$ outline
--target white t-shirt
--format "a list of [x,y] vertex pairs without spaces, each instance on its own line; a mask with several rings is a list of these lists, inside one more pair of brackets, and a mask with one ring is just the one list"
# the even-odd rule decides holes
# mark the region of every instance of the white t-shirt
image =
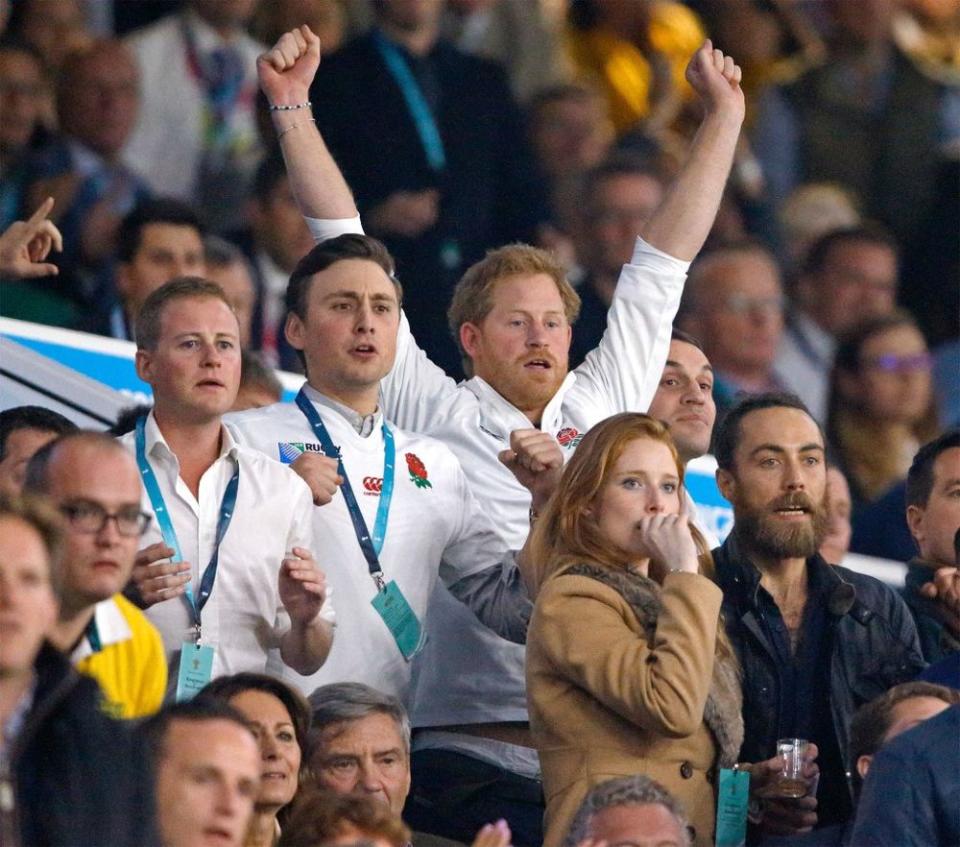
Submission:
[[[202,610],[202,642],[215,647],[213,677],[245,671],[266,672],[281,676],[283,665],[279,652],[280,639],[290,628],[290,619],[279,598],[278,577],[283,558],[295,546],[310,549],[323,569],[324,563],[313,540],[311,523],[312,497],[307,484],[288,468],[258,452],[239,446],[225,426],[220,456],[202,476],[196,499],[180,477],[178,460],[165,441],[151,411],[145,427],[145,453],[156,478],[185,560],[190,563],[194,597],[198,592],[199,581],[212,556],[222,498],[236,467],[241,468],[235,509],[221,546],[214,588]],[[181,643],[196,641],[193,619],[186,598],[180,595],[153,605],[144,612],[161,634],[169,665],[168,690],[176,687]],[[163,540],[155,516],[142,540],[142,548]],[[130,432],[119,440],[135,455],[135,433]],[[321,613],[328,620],[333,620],[333,608],[328,598]],[[155,514],[145,489],[142,494],[143,510]]]
[[[394,488],[384,542],[379,557],[386,582],[394,580],[421,622],[425,621],[428,600],[439,575],[447,585],[502,561],[507,549],[478,505],[457,459],[449,449],[432,438],[405,432],[391,425],[396,451]],[[341,490],[329,504],[313,509],[314,532],[329,584],[333,586],[338,608],[337,630],[331,653],[321,670],[307,678],[288,677],[307,694],[330,682],[358,681],[406,699],[411,671],[386,625],[371,603],[378,592],[360,547]],[[319,395],[308,386],[306,391],[343,458],[344,467],[368,530],[374,528],[384,470],[384,442],[379,413],[372,434],[362,438],[344,416],[319,400]],[[323,452],[309,423],[296,404],[283,403],[228,416],[227,421],[241,442],[289,463],[303,451]]]

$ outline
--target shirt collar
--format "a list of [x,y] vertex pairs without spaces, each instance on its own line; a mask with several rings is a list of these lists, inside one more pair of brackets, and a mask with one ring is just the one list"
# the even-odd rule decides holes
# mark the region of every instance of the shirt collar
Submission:
[[[832,615],[841,616],[850,611],[856,601],[856,592],[854,586],[841,578],[834,567],[828,564],[818,553],[806,560],[808,580],[808,601],[820,598],[814,602],[824,602]],[[722,546],[734,569],[733,581],[739,586],[738,592],[742,598],[755,607],[758,602],[758,594],[760,587],[761,573],[745,552],[734,527]]]
[[93,150],[74,137],[68,140],[69,149],[74,171],[82,177],[88,177],[103,170],[108,167],[106,160]]
[[310,401],[333,411],[344,417],[355,431],[362,437],[367,438],[382,422],[382,413],[379,405],[373,414],[362,415],[351,408],[321,393],[305,382],[304,390],[307,397]]
[[[145,453],[152,458],[171,460],[179,467],[179,462],[176,456],[169,447],[155,419],[154,411],[152,409],[148,415],[145,427]],[[228,457],[237,462],[239,447],[228,427],[221,424],[221,447],[218,460]]]
[[[132,632],[128,623],[115,599],[112,597],[97,604],[94,611],[93,622],[96,627],[100,642],[101,649],[109,645],[129,640],[132,636]],[[75,663],[93,654],[94,648],[85,632],[71,655],[71,660]]]
[[[510,434],[513,430],[532,427],[527,416],[479,376],[475,376],[463,383],[464,387],[471,391],[480,403],[480,425],[486,432],[508,442]],[[544,409],[540,425],[542,431],[554,432],[560,428],[562,399],[570,385],[575,379],[575,375],[569,371],[561,385]]]

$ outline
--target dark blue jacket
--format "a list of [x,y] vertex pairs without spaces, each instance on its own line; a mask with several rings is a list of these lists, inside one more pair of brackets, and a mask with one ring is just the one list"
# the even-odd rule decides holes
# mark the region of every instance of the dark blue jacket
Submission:
[[851,843],[860,847],[948,847],[960,845],[960,705],[956,705],[893,739],[875,755],[863,787]]
[[937,602],[922,596],[921,589],[927,583],[933,581],[936,566],[928,564],[919,559],[914,559],[909,562],[902,596],[913,614],[919,633],[924,657],[927,662],[934,663],[960,648],[960,643],[948,630],[937,613]]
[[[818,554],[806,561],[808,569],[818,568],[818,578],[827,582],[828,614],[832,647],[829,671],[831,720],[838,748],[848,771],[849,723],[856,709],[897,684],[911,680],[925,667],[914,620],[905,604],[895,591],[876,579],[842,567],[829,565]],[[759,572],[739,549],[734,532],[713,554],[718,582],[724,594],[722,609],[727,632],[742,666],[745,736],[740,758],[744,761],[761,761],[773,755],[776,748],[779,687],[775,650],[768,640],[758,616]]]

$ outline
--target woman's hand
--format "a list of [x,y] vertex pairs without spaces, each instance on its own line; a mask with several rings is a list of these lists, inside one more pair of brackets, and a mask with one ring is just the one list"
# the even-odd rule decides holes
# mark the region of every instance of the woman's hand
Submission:
[[698,552],[690,529],[686,511],[675,514],[656,514],[643,517],[636,526],[636,531],[641,535],[641,545],[650,559],[656,562],[666,571],[678,570],[690,573],[697,573],[699,569]]

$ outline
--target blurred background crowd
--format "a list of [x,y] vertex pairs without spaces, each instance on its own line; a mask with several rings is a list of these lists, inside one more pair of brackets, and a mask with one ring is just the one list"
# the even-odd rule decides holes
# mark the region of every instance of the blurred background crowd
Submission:
[[[64,244],[55,278],[3,283],[2,315],[123,338],[146,295],[174,275],[203,273],[223,286],[238,311],[251,363],[299,369],[282,333],[285,281],[312,244],[286,176],[256,79],[255,58],[285,30],[305,22],[320,35],[324,55],[312,98],[314,116],[352,189],[368,232],[384,240],[396,259],[410,321],[422,348],[451,374],[463,372],[445,317],[453,284],[488,248],[525,240],[557,251],[583,299],[571,366],[598,342],[619,269],[630,257],[635,235],[661,198],[699,120],[682,68],[706,35],[743,66],[749,118],[717,223],[690,277],[678,324],[699,338],[717,374],[715,395],[721,410],[741,394],[786,388],[799,394],[824,426],[849,485],[855,521],[854,550],[906,560],[913,554],[905,526],[887,516],[902,513],[902,480],[918,446],[960,419],[960,269],[960,7],[952,0],[280,0],[0,0],[0,232],[51,195]],[[370,28],[374,24],[410,34],[408,62],[421,103],[412,102],[403,80],[374,66]]]

